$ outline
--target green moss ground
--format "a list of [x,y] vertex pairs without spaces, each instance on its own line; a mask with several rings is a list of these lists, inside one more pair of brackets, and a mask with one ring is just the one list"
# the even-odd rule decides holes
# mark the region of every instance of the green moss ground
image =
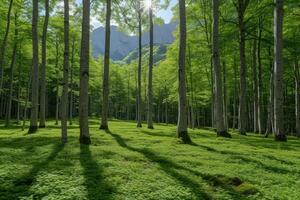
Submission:
[[72,200],[91,199],[144,200],[150,199],[157,200],[232,199],[287,199],[296,200],[300,199],[300,139],[290,138],[287,143],[274,142],[272,138],[266,139],[256,135],[243,136],[233,133],[233,139],[217,138],[211,130],[190,130],[194,145],[183,145],[177,141],[175,136],[176,126],[156,125],[154,130],[149,130],[145,128],[137,129],[136,124],[131,122],[115,121],[110,122],[110,132],[98,131],[98,121],[92,120],[90,129],[92,142],[91,146],[80,146],[78,140],[79,132],[78,125],[71,126],[69,130],[69,142],[63,147],[60,143],[60,129],[52,122],[48,122],[48,128],[41,130],[36,134],[28,135],[17,127],[6,129],[1,125],[0,130],[0,199],[10,200],[19,199],[42,199],[53,200],[68,199]]

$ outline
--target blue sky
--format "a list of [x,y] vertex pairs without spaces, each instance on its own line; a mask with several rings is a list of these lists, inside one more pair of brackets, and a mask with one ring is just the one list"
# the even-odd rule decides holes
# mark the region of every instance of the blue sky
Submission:
[[[169,23],[171,20],[173,16],[172,11],[171,9],[176,5],[177,1],[178,0],[173,0],[169,1],[171,2],[169,7],[165,10],[161,10],[157,11],[156,15],[161,18],[166,22],[164,23]],[[101,25],[96,19],[97,18],[92,16],[91,23],[93,24],[94,28],[96,28]],[[77,3],[81,3],[83,1],[81,0],[76,0]],[[162,3],[165,0],[161,0]]]

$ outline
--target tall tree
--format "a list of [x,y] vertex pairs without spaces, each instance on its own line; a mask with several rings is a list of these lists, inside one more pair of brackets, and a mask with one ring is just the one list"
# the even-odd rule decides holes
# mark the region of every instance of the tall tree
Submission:
[[105,51],[104,55],[103,82],[103,94],[102,99],[103,97],[102,106],[102,113],[100,129],[108,129],[108,109],[109,89],[109,74],[110,54],[110,33],[111,9],[111,0],[106,0],[106,17],[105,36]]
[[80,134],[80,143],[83,144],[89,144],[91,143],[89,131],[88,118],[89,98],[88,94],[89,84],[88,86],[89,80],[89,64],[90,42],[90,0],[83,0],[83,5],[82,28],[81,44],[80,67],[80,87],[79,108],[79,112]]
[[5,126],[9,126],[10,125],[11,115],[12,103],[13,87],[14,69],[16,60],[18,41],[18,26],[17,22],[18,18],[16,13],[15,15],[15,28],[14,39],[14,43],[12,57],[10,68],[9,83],[9,91],[7,104],[6,113],[6,117]]
[[258,98],[258,88],[257,71],[257,55],[256,57],[257,50],[256,52],[257,46],[257,40],[255,39],[253,39],[253,47],[252,57],[253,55],[252,64],[253,82],[253,124],[254,122],[253,130],[256,134],[258,131],[258,103],[259,105]]
[[275,140],[278,141],[287,141],[287,137],[286,137],[284,128],[283,99],[283,60],[282,56],[283,48],[283,14],[284,16],[283,10],[284,0],[275,0],[274,21],[274,54],[275,58],[274,67],[274,112]]
[[223,98],[222,73],[220,61],[219,44],[219,0],[214,0],[212,1],[213,5],[213,23],[212,44],[212,55],[214,70],[215,95],[214,102],[216,112],[215,120],[216,118],[216,124],[217,134],[218,136],[227,137],[231,137],[231,136],[227,131],[224,121],[224,118]]
[[247,83],[246,81],[247,71],[245,54],[245,50],[246,28],[244,19],[246,10],[249,4],[249,0],[237,0],[237,2],[235,5],[236,8],[238,13],[238,17],[239,37],[240,61],[240,87],[239,108],[239,130],[240,134],[245,135],[246,135],[247,125],[247,92],[246,94],[247,88]]
[[68,90],[69,70],[69,0],[64,0],[64,58],[63,77],[63,89],[61,103],[61,141],[64,143],[68,142],[67,141],[67,128],[68,108]]
[[149,9],[149,15],[150,31],[150,35],[149,33],[150,39],[150,43],[149,62],[148,81],[148,100],[147,119],[147,124],[149,129],[153,129],[153,91],[152,82],[153,64],[153,15],[152,0],[149,0],[150,4]]
[[73,121],[73,69],[74,65],[75,49],[75,37],[73,37],[72,42],[72,52],[71,59],[70,76],[70,86],[69,84],[70,89],[70,93],[69,108],[69,125],[72,125]]
[[46,111],[46,64],[47,44],[47,34],[48,30],[49,12],[49,0],[45,0],[45,15],[43,28],[42,41],[42,61],[41,66],[40,93],[40,116],[39,114],[40,119],[39,128],[45,128],[46,114],[45,115]]
[[179,47],[178,68],[178,90],[179,94],[178,103],[178,114],[177,133],[177,137],[184,143],[191,143],[191,139],[188,134],[187,127],[187,110],[186,89],[186,74],[185,70],[186,48],[186,13],[185,0],[179,0],[179,22],[180,38]]
[[[4,60],[6,49],[7,44],[7,40],[10,28],[10,24],[11,12],[13,4],[13,0],[10,0],[9,6],[7,14],[7,19],[6,28],[3,40],[1,45],[0,54],[0,94],[2,94],[3,85],[4,71]],[[4,101],[4,99],[2,96],[0,101]],[[1,117],[2,115],[2,110],[1,108],[0,115]],[[3,102],[1,102],[2,105]]]
[[38,127],[37,123],[38,121],[38,110],[39,90],[39,57],[38,36],[38,17],[39,11],[38,4],[38,0],[33,0],[32,3],[33,3],[32,16],[32,41],[33,61],[32,78],[31,99],[31,113],[30,126],[28,132],[29,133],[34,133],[37,131]]
[[141,116],[142,112],[141,109],[142,103],[141,90],[142,90],[141,86],[142,66],[142,15],[141,0],[138,0],[138,10],[137,8],[138,14],[138,43],[139,48],[138,53],[138,75],[137,94],[137,127],[142,127],[142,121]]
[[295,110],[296,116],[296,133],[299,138],[300,136],[300,76],[298,60],[296,60],[294,66],[295,82],[295,100],[296,106]]

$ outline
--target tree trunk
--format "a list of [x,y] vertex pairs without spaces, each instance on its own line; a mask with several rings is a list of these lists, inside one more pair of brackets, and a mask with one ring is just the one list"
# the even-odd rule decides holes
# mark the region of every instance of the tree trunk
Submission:
[[258,98],[258,89],[257,72],[257,55],[256,57],[257,50],[256,52],[257,45],[257,41],[255,38],[253,41],[253,50],[252,54],[253,58],[252,63],[253,83],[253,130],[256,134],[257,133],[259,129],[258,128],[258,103],[259,105]]
[[4,60],[6,49],[7,44],[7,40],[10,28],[10,22],[11,12],[13,4],[13,0],[10,0],[7,16],[7,21],[6,28],[3,41],[2,41],[0,53],[0,95],[2,92],[3,85],[4,73]]
[[12,103],[13,85],[13,75],[15,64],[16,59],[17,47],[18,36],[17,13],[15,16],[15,28],[14,43],[12,57],[10,68],[9,85],[9,91],[7,104],[6,115],[6,120],[5,125],[6,127],[10,126],[11,114],[12,107]]
[[226,67],[226,63],[224,60],[223,65],[223,94],[224,92],[223,97],[223,106],[224,110],[223,114],[224,122],[226,130],[228,130],[228,121],[227,104],[227,81],[226,77],[227,75],[226,71],[227,71]]
[[70,86],[69,84],[70,92],[69,109],[69,125],[72,125],[73,119],[73,72],[75,51],[75,38],[73,38],[72,43],[72,52],[71,59],[70,76]]
[[61,101],[61,139],[62,143],[66,143],[67,141],[67,129],[68,109],[68,90],[69,70],[69,0],[64,0],[64,57],[63,76],[63,89]]
[[257,97],[258,105],[257,109],[258,115],[258,129],[260,134],[263,134],[265,130],[265,124],[263,118],[264,114],[263,109],[263,89],[262,76],[262,72],[261,53],[261,48],[262,30],[262,21],[260,17],[259,22],[258,41],[257,53],[258,63],[258,86]]
[[236,58],[234,58],[234,68],[233,66],[234,72],[234,89],[233,102],[234,100],[233,105],[233,117],[232,128],[235,129],[237,124],[237,97],[238,90],[237,87],[237,75],[236,62]]
[[239,37],[240,60],[240,87],[239,108],[239,130],[240,134],[245,135],[246,135],[247,127],[247,92],[246,94],[247,88],[247,83],[246,81],[247,71],[245,53],[245,34],[246,30],[245,26],[244,17],[246,9],[249,3],[249,0],[238,0],[237,8],[238,14]]
[[295,108],[296,118],[296,134],[299,138],[300,136],[300,76],[298,60],[296,60],[294,65],[295,81],[295,102],[296,110]]
[[215,120],[216,118],[216,123],[217,135],[219,136],[226,137],[230,137],[232,136],[228,133],[224,123],[224,117],[223,98],[222,77],[221,67],[220,63],[219,42],[219,0],[213,0],[213,24],[212,45],[212,54],[214,71],[215,91],[215,99],[214,97],[215,102],[214,103],[216,112]]
[[89,131],[88,119],[89,111],[88,113],[89,105],[89,98],[88,93],[89,85],[89,69],[90,35],[90,0],[83,0],[83,6],[82,29],[81,49],[80,64],[80,89],[79,112],[80,134],[80,143],[83,144],[89,144],[91,143]]
[[191,94],[190,105],[190,128],[194,129],[195,127],[194,110],[194,96],[193,83],[193,79],[192,64],[191,53],[190,46],[188,46],[188,50],[189,56],[188,60],[189,66],[190,82],[190,90]]
[[186,83],[185,68],[186,46],[186,15],[185,0],[179,0],[179,16],[180,40],[179,45],[178,72],[178,84],[179,89],[178,108],[178,115],[177,134],[178,138],[184,143],[191,143],[191,140],[188,134],[187,127],[187,111],[186,90]]
[[111,0],[106,0],[106,13],[105,40],[105,48],[104,63],[103,82],[103,96],[102,109],[102,113],[100,129],[103,129],[108,130],[108,109],[109,89],[109,76],[110,48],[110,30],[111,10]]
[[34,133],[37,131],[38,127],[38,119],[39,89],[39,62],[38,31],[38,16],[39,12],[38,7],[38,0],[33,0],[32,21],[32,41],[33,61],[32,77],[31,100],[31,105],[32,103],[31,109],[31,113],[30,126],[28,132],[29,133]]
[[276,8],[275,6],[274,17],[274,53],[275,57],[274,74],[274,111],[275,133],[275,140],[278,141],[287,141],[287,138],[284,132],[285,132],[284,127],[283,104],[283,71],[284,73],[283,66],[283,60],[282,56],[283,46],[283,8],[284,0],[275,0]]
[[269,88],[269,92],[268,109],[268,113],[267,126],[265,134],[265,137],[268,137],[269,134],[274,132],[274,85],[273,87],[274,79],[274,75],[273,77],[274,72],[273,61],[271,53],[271,49],[269,47],[269,51],[270,67],[270,75]]
[[142,67],[142,26],[141,9],[140,0],[138,4],[139,5],[138,9],[138,29],[139,35],[138,33],[139,48],[138,53],[139,51],[138,66],[138,77],[137,100],[137,127],[142,127],[141,110],[142,101],[141,94],[141,85]]
[[148,81],[148,98],[147,121],[147,125],[149,129],[153,129],[153,99],[152,82],[153,64],[153,17],[152,8],[149,8],[150,34],[149,32],[150,38],[150,47],[149,58],[149,62]]
[[45,0],[45,16],[43,29],[42,42],[42,55],[41,74],[40,94],[40,119],[39,128],[45,128],[46,114],[45,115],[46,107],[46,57],[47,45],[46,47],[47,40],[47,36],[49,16],[49,0]]

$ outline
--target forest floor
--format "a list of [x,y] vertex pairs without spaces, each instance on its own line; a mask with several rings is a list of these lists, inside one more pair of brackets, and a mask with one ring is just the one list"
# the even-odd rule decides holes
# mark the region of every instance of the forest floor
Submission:
[[236,199],[300,199],[300,139],[290,137],[287,143],[280,143],[273,141],[273,138],[266,139],[254,134],[243,136],[233,133],[233,139],[217,138],[214,132],[208,129],[190,130],[194,145],[180,144],[175,137],[176,127],[172,125],[155,125],[154,131],[146,128],[137,129],[134,122],[110,121],[110,132],[99,131],[98,120],[90,120],[90,130],[92,143],[90,146],[80,145],[78,140],[79,132],[78,124],[69,127],[69,142],[63,146],[60,142],[60,129],[52,121],[48,123],[48,127],[35,134],[29,135],[17,126],[6,129],[1,124],[0,129],[0,199],[6,200],[23,199],[81,200],[82,199],[151,200]]

